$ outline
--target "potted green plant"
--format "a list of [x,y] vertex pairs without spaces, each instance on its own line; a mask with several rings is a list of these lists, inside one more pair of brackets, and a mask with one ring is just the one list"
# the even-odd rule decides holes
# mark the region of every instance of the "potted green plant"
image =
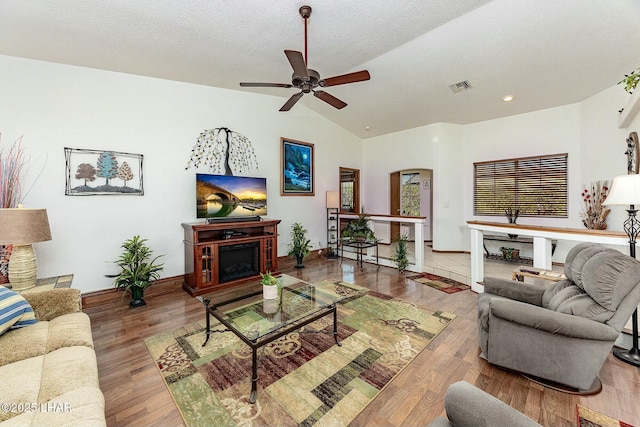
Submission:
[[625,75],[625,77],[617,84],[625,84],[624,90],[630,94],[632,94],[635,89],[640,81],[640,67],[639,69],[634,70],[630,73]]
[[146,245],[147,239],[141,239],[139,235],[134,237],[125,241],[121,246],[124,250],[118,259],[114,263],[120,267],[122,271],[118,274],[107,277],[115,277],[114,284],[115,287],[124,291],[123,296],[128,293],[131,294],[132,300],[129,304],[131,308],[147,305],[143,298],[144,290],[159,278],[159,274],[163,268],[163,264],[156,264],[156,262],[162,255],[152,258],[152,250]]
[[375,240],[375,235],[373,231],[369,226],[370,216],[363,212],[364,213],[358,214],[358,218],[352,220],[348,223],[347,228],[343,231],[342,236],[350,240],[359,240],[364,241],[371,240]]
[[391,259],[395,262],[397,266],[400,273],[404,272],[409,263],[408,256],[408,243],[409,237],[407,233],[402,233],[395,242],[395,252]]
[[502,250],[503,258],[508,261],[520,259],[519,254],[519,249],[512,248],[508,247],[500,247],[501,252]]
[[278,298],[280,287],[280,281],[276,277],[272,275],[270,271],[268,271],[264,274],[260,273],[261,277],[261,283],[263,287],[263,297],[265,300],[276,299]]
[[300,223],[297,222],[292,225],[292,239],[289,245],[288,255],[295,257],[297,262],[294,268],[304,268],[302,262],[304,257],[308,255],[312,246],[306,235],[307,231]]

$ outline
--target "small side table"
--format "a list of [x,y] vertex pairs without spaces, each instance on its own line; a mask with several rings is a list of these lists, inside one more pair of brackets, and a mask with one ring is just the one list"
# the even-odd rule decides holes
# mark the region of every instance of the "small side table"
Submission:
[[363,263],[364,253],[366,249],[370,248],[375,247],[376,266],[379,270],[378,240],[373,240],[371,241],[341,241],[341,264],[344,259],[344,247],[351,247],[355,249],[356,257],[356,265],[360,264],[359,265],[361,270],[363,269]]
[[67,274],[69,275],[54,276],[45,278],[41,278],[36,280],[36,286],[22,291],[21,292],[26,292],[34,290],[52,289],[65,288],[69,288],[72,286],[73,274]]
[[525,266],[520,266],[512,271],[512,280],[524,282],[524,277],[528,277],[545,280],[553,282],[557,282],[566,279],[566,276],[562,273]]

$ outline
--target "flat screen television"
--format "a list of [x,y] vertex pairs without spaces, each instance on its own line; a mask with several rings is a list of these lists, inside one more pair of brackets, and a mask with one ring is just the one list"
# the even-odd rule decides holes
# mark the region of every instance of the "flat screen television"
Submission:
[[209,220],[224,219],[246,219],[257,218],[267,214],[267,193],[266,178],[206,174],[196,173],[196,192],[197,218],[205,218]]

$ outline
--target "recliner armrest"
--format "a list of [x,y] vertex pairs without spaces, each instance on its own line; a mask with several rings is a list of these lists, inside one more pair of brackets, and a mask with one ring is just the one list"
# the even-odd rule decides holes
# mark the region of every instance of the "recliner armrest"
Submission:
[[490,315],[508,321],[551,333],[575,338],[602,341],[615,341],[618,337],[618,332],[612,327],[603,323],[573,315],[560,313],[541,307],[516,301],[495,298],[490,301]]
[[485,277],[484,282],[484,292],[504,297],[512,300],[519,301],[538,306],[542,306],[542,297],[546,288],[544,285],[527,283],[494,277]]
[[454,427],[482,427],[505,426],[540,427],[540,425],[520,412],[495,397],[464,381],[460,381],[449,386],[445,398],[445,409],[449,420]]

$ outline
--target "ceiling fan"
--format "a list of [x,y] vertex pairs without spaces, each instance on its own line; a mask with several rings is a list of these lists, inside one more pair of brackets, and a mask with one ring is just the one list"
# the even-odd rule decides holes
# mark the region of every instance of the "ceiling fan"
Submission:
[[341,100],[318,88],[333,86],[369,80],[370,76],[369,72],[365,70],[322,79],[317,71],[307,67],[307,21],[311,14],[312,8],[309,6],[303,6],[298,10],[305,22],[304,58],[301,52],[292,50],[283,50],[288,59],[293,69],[292,80],[291,84],[275,83],[251,83],[241,82],[240,87],[268,87],[297,88],[301,91],[291,96],[279,111],[289,111],[302,96],[306,93],[312,92],[318,98],[338,109],[344,108],[347,104]]

